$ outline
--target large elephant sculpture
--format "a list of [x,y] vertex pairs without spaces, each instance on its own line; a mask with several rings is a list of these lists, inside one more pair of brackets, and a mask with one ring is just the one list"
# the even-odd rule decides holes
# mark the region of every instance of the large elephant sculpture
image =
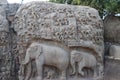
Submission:
[[26,65],[27,64],[33,59],[35,60],[37,69],[37,73],[38,75],[37,80],[42,80],[43,68],[44,65],[48,65],[53,66],[57,68],[61,71],[61,80],[66,80],[66,70],[68,66],[69,62],[69,56],[68,51],[67,53],[64,49],[54,46],[47,45],[36,42],[33,42],[28,48],[26,52],[25,59],[22,64],[22,65]]
[[97,62],[96,59],[92,54],[81,51],[74,50],[70,52],[72,53],[71,54],[70,57],[71,55],[70,63],[72,67],[73,71],[72,74],[73,76],[76,72],[76,68],[75,70],[76,66],[76,63],[78,63],[78,73],[83,76],[84,76],[84,72],[81,70],[85,67],[87,67],[93,69],[94,73],[94,77],[98,76],[97,75],[96,70],[97,66]]

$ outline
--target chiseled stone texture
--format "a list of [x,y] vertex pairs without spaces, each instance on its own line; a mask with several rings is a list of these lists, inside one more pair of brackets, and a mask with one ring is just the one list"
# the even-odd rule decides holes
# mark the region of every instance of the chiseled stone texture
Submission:
[[[20,63],[25,60],[26,61],[31,57],[35,59],[35,60],[38,59],[34,56],[29,56],[29,51],[27,55],[26,51],[28,51],[30,47],[29,45],[32,43],[37,42],[44,45],[50,46],[59,47],[60,50],[65,50],[71,57],[71,51],[75,50],[79,53],[84,52],[82,53],[86,53],[86,55],[88,55],[83,57],[81,63],[83,62],[85,64],[85,63],[84,59],[88,57],[86,56],[92,55],[95,61],[90,64],[96,64],[97,70],[96,69],[97,75],[95,79],[96,80],[100,78],[102,79],[103,71],[103,56],[104,50],[103,31],[103,26],[101,18],[99,16],[98,11],[93,8],[91,8],[87,6],[74,6],[70,5],[58,4],[46,2],[30,2],[32,3],[23,4],[18,10],[15,16],[14,24],[14,28],[17,33],[18,38],[19,58]],[[28,65],[29,66],[25,66],[21,65],[20,64],[19,77],[22,80],[23,78],[25,79],[30,78],[31,80],[37,78],[41,80],[41,75],[37,77],[36,73],[39,69],[33,64],[38,63],[34,61],[30,61]],[[74,78],[78,79],[82,79],[84,80],[87,78],[90,80],[91,78],[94,79],[93,77],[93,70],[89,70],[94,68],[93,67],[93,66],[88,65],[83,65],[91,68],[89,69],[83,69],[82,65],[79,66],[79,68],[84,70],[83,72],[81,71],[79,77],[76,70],[75,75],[71,76],[71,73],[72,69],[69,64],[68,68],[69,67],[67,71],[67,80],[74,79]],[[45,80],[47,78],[60,80],[59,79],[60,75],[58,70],[52,66],[50,66],[47,64],[48,66],[44,66],[43,76],[42,76]],[[45,50],[43,46],[41,54],[45,54],[46,50],[50,55],[51,49],[46,49]],[[31,52],[37,53],[36,51],[42,48],[37,49],[35,45],[31,50]],[[80,60],[76,60],[80,57],[75,56],[75,60],[80,63]],[[62,72],[62,78],[65,78],[65,72]],[[53,58],[59,56],[54,54],[53,54]],[[82,75],[84,74],[83,79],[81,75]],[[36,49],[33,52],[32,50]],[[74,66],[76,66],[75,63]],[[47,58],[50,59],[52,58]],[[58,61],[60,60],[55,60]]]
[[[18,70],[18,68],[19,64],[17,60],[17,56],[16,56],[18,52],[17,48],[16,50],[17,46],[16,40],[17,40],[15,32],[13,28],[10,27],[14,26],[12,24],[13,18],[9,20],[8,21],[8,17],[10,17],[10,15],[14,16],[16,12],[18,7],[15,4],[11,4],[3,3],[7,0],[2,1],[4,0],[0,0],[1,1],[0,4],[0,80],[18,80],[18,74],[17,76]],[[13,8],[14,5],[14,7],[16,6],[16,8]],[[11,5],[11,9],[10,7]]]
[[9,38],[10,40],[9,35],[9,26],[8,22],[6,18],[6,13],[3,7],[0,7],[0,80],[9,80],[10,76],[10,66],[11,66],[10,62],[11,64],[10,59],[11,55],[10,57],[10,51],[9,53],[10,49],[9,44]]

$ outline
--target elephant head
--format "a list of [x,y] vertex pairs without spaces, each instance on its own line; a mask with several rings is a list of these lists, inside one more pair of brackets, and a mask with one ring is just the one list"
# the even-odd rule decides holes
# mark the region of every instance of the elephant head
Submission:
[[36,59],[42,54],[43,50],[42,45],[40,45],[36,43],[31,45],[30,45],[27,50],[26,52],[25,59],[22,64],[24,64],[22,65],[28,64],[31,59]]
[[70,61],[72,69],[73,69],[72,74],[72,75],[75,74],[76,70],[75,72],[76,63],[82,62],[80,61],[84,58],[83,57],[80,52],[79,52],[75,50],[74,49],[71,53],[71,57]]

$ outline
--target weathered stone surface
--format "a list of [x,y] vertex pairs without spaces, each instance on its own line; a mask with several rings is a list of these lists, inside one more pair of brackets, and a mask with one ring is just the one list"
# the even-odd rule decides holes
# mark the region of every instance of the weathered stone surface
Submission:
[[0,4],[8,4],[8,1],[6,0],[0,0]]
[[0,31],[7,31],[8,33],[8,27],[9,29],[8,25],[8,21],[6,19],[6,14],[5,10],[1,7],[0,8]]
[[8,80],[10,77],[10,54],[9,49],[10,51],[9,42],[9,27],[8,22],[6,18],[6,14],[4,8],[2,7],[0,7],[0,65],[1,63],[0,68],[0,80]]
[[5,10],[1,5],[0,8],[0,15],[4,17],[6,17],[6,13]]
[[[10,5],[2,3],[0,3],[0,80],[18,80],[18,74],[17,76],[18,70],[18,68],[19,64],[17,58],[18,60],[17,56],[18,50],[15,48],[17,48],[16,39],[17,39],[16,36],[15,31],[10,27],[14,26],[10,24],[12,24],[12,19],[10,23],[10,20],[7,19],[8,15],[8,14],[12,14],[10,12],[11,9],[9,7]],[[13,11],[12,9],[13,13],[15,11],[17,11],[17,9]]]
[[109,56],[111,56],[115,58],[120,58],[120,46],[118,45],[111,45],[109,49]]
[[7,5],[6,9],[6,13],[8,21],[12,22],[14,19],[14,17],[17,11],[20,6],[20,4],[14,3],[15,4],[11,4]]
[[120,78],[120,68],[119,70],[120,66],[120,60],[108,59],[106,59],[105,62],[105,71],[104,80],[119,80]]
[[119,72],[120,73],[119,69],[120,55],[120,50],[119,52],[120,48],[119,50],[120,46],[119,48],[120,42],[120,34],[119,36],[120,32],[120,17],[114,16],[107,16],[104,21],[104,34],[105,38],[104,36],[105,40],[105,73],[104,77],[105,75],[105,80],[118,80],[120,79],[119,74],[120,76]]
[[7,8],[8,8],[7,12],[7,16],[14,16],[15,15],[17,11],[20,6],[20,4],[15,3],[13,4],[9,4]]
[[[95,79],[93,76],[93,71],[94,73],[93,67],[90,67],[90,69],[87,69],[82,65],[81,69],[83,70],[84,74],[83,78],[82,77],[82,76],[77,73],[76,74],[71,76],[72,69],[69,64],[67,70],[67,80],[74,79],[74,78],[79,79],[93,79],[98,80],[96,79],[100,78],[102,79],[103,71],[103,63],[102,65],[103,59],[104,48],[103,35],[103,26],[102,21],[98,15],[98,11],[92,8],[85,6],[75,6],[58,4],[42,2],[33,2],[22,5],[21,7],[20,7],[15,16],[14,24],[14,28],[17,33],[18,39],[18,43],[19,51],[18,55],[20,63],[23,61],[25,56],[29,56],[30,57],[25,51],[29,51],[30,47],[35,41],[39,44],[47,45],[52,47],[53,45],[56,49],[57,47],[66,51],[69,55],[70,56],[72,50],[82,51],[88,55],[92,55],[91,59],[95,58],[96,60],[95,64],[97,64],[97,68],[96,73],[97,71],[97,76]],[[36,80],[36,79],[41,80],[42,78],[47,79],[55,79],[59,80],[59,78],[61,78],[65,80],[66,76],[65,77],[66,72],[64,70],[61,74],[58,67],[62,66],[64,65],[59,65],[56,69],[56,66],[51,65],[43,65],[44,69],[43,69],[43,73],[37,71],[38,71],[43,68],[42,67],[37,68],[38,65],[33,65],[38,63],[36,60],[40,61],[39,64],[40,67],[40,64],[43,64],[41,60],[41,55],[50,54],[50,53],[52,49],[44,49],[44,47],[42,47],[43,52],[37,52],[41,54],[36,58],[35,59],[33,54],[32,56],[35,60],[35,61],[30,60],[26,66],[20,65],[19,78],[20,80],[24,79],[28,79],[28,78]],[[33,52],[40,50],[38,49],[34,46],[31,50],[34,55],[34,53]],[[65,59],[55,59],[56,63],[60,63],[58,62]],[[52,55],[54,59],[57,55],[55,53],[58,51],[53,51],[56,52]],[[86,57],[81,58],[85,60]],[[27,61],[27,58],[25,58],[25,61]],[[35,51],[32,51],[34,49],[36,49]],[[36,75],[36,71],[37,72],[38,75]],[[76,70],[78,69],[77,67]]]
[[105,37],[105,41],[108,42],[116,43],[120,43],[120,34],[119,36],[120,32],[120,17],[114,16],[109,16],[104,20],[104,24],[105,28],[104,27],[105,31],[104,30],[105,34],[104,33]]

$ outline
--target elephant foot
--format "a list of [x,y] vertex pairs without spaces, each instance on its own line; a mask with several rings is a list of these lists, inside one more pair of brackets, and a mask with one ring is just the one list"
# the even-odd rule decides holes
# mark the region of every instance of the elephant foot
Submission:
[[52,77],[50,76],[45,77],[48,79],[49,79]]
[[61,77],[61,79],[59,80],[66,80],[66,77]]
[[42,77],[38,76],[40,77],[37,77],[37,80],[42,80]]
[[74,73],[73,71],[71,75],[74,75],[75,74],[75,70]]
[[93,77],[96,78],[97,78],[97,75],[95,73]]
[[24,77],[23,76],[19,76],[19,80],[24,80]]
[[84,72],[82,71],[81,71],[78,73],[82,76],[84,76]]

